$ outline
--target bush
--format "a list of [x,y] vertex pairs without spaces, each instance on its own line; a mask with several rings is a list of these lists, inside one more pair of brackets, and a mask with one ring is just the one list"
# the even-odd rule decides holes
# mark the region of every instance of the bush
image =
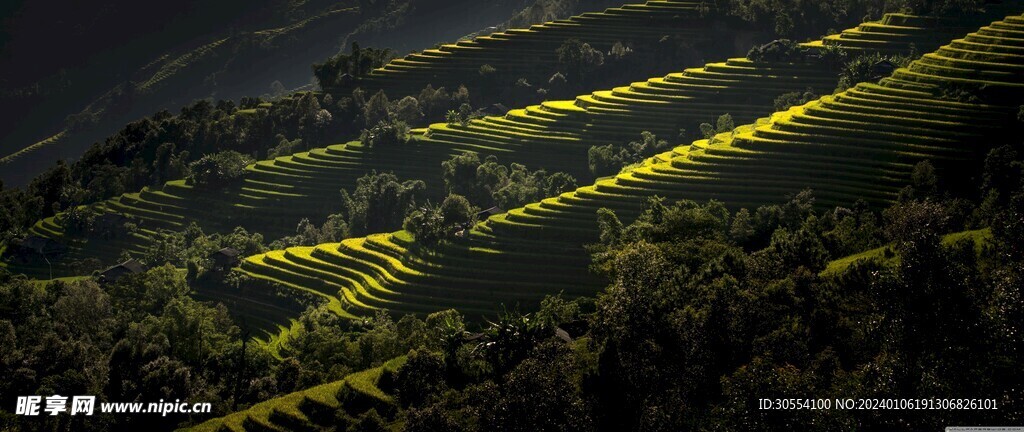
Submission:
[[777,97],[774,102],[775,111],[784,111],[794,106],[802,105],[819,98],[813,91],[809,88],[803,92],[791,92],[782,94]]
[[802,62],[805,58],[806,50],[802,48],[794,42],[788,39],[779,39],[763,45],[753,47],[748,52],[746,57],[751,61],[760,62]]
[[[591,173],[598,177],[614,175],[620,172],[624,166],[641,162],[645,159],[654,155],[668,147],[668,141],[660,140],[651,132],[645,131],[641,133],[641,140],[631,142],[625,146],[610,144],[602,146],[592,146],[588,151],[588,163]],[[731,124],[732,120],[728,117],[719,119],[720,124],[724,121]]]
[[559,65],[573,81],[574,86],[584,84],[584,80],[588,74],[600,67],[604,62],[604,54],[600,51],[593,48],[588,43],[584,43],[577,39],[573,38],[565,41],[556,51],[558,57]]
[[423,116],[423,113],[420,108],[420,104],[418,100],[411,96],[406,96],[397,103],[394,115],[396,119],[409,124],[415,124],[422,120]]
[[888,67],[879,67],[889,62],[895,67],[903,67],[909,64],[911,60],[909,56],[893,55],[888,56],[875,53],[858,56],[845,64],[840,72],[840,79],[837,90],[842,91],[852,87],[861,82],[874,82],[889,75]]
[[413,235],[414,239],[424,245],[432,245],[437,243],[446,236],[446,226],[444,218],[441,211],[437,206],[434,206],[429,203],[416,209],[407,216],[403,223],[403,228]]
[[371,128],[363,130],[360,136],[360,142],[364,145],[371,148],[378,146],[394,146],[406,143],[408,139],[409,126],[403,121],[398,120],[394,121],[381,121]]
[[[401,224],[410,208],[414,207],[426,189],[425,182],[418,180],[407,180],[402,182],[393,173],[379,173],[373,171],[357,180],[356,186],[351,194],[345,190],[341,191],[342,206],[344,217],[347,221],[347,226],[353,236],[392,230]],[[336,224],[339,230],[341,226],[336,220]]]
[[470,222],[474,215],[472,207],[467,199],[461,195],[451,194],[442,202],[440,210],[446,225],[460,224]]
[[197,187],[210,188],[223,188],[238,182],[244,177],[246,167],[253,162],[253,158],[234,151],[225,151],[207,155],[189,165],[190,174],[186,179],[186,183]]

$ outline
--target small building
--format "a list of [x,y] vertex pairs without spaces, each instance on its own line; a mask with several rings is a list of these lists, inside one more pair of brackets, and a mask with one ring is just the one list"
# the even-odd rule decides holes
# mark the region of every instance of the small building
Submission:
[[140,262],[134,259],[129,260],[108,268],[100,273],[99,280],[102,283],[112,283],[127,275],[142,273],[146,270],[144,265]]
[[496,206],[489,208],[476,213],[476,219],[479,221],[485,221],[490,217],[494,215],[501,214],[505,212],[504,210]]
[[16,244],[22,253],[44,255],[58,255],[66,252],[67,248],[65,245],[52,239],[35,235],[30,235]]
[[491,105],[483,110],[484,114],[494,116],[503,116],[508,113],[509,109],[504,105],[500,103],[496,103]]
[[226,247],[209,255],[207,258],[213,262],[214,270],[219,271],[223,271],[237,266],[240,262],[240,252],[232,248]]
[[882,60],[872,65],[871,70],[871,75],[873,80],[877,80],[886,77],[890,76],[898,68],[895,64],[888,60]]

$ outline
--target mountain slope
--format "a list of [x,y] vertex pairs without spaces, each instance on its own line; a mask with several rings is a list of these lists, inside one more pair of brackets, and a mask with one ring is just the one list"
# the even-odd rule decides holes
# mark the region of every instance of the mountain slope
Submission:
[[[425,313],[454,306],[470,315],[491,312],[497,303],[534,305],[546,294],[585,295],[601,286],[587,271],[588,256],[581,246],[597,240],[596,210],[609,207],[626,221],[638,214],[645,199],[658,195],[667,199],[720,200],[733,209],[777,202],[786,194],[811,187],[820,206],[848,205],[860,198],[878,206],[893,201],[900,187],[908,183],[913,164],[927,158],[956,179],[957,169],[976,161],[1012,126],[1024,93],[1024,37],[1024,16],[1009,16],[926,55],[877,84],[866,84],[790,109],[707,140],[700,140],[649,159],[644,165],[568,193],[495,216],[476,226],[465,240],[454,239],[436,248],[421,248],[404,233],[375,235],[311,248],[296,248],[246,258],[241,271],[260,278],[315,288],[322,291],[339,290],[351,313],[368,313],[381,308],[397,313]],[[984,101],[961,102],[944,97],[950,88],[968,89]]]
[[393,374],[405,363],[405,357],[399,357],[390,361],[379,367],[353,373],[340,380],[293,393],[256,404],[248,409],[210,420],[193,427],[181,429],[183,431],[215,431],[219,432],[238,431],[293,430],[316,430],[317,426],[326,427],[336,424],[337,411],[347,412],[347,415],[356,416],[373,407],[379,412],[394,411],[394,397],[381,387],[383,376]]
[[[313,80],[310,65],[339,52],[343,40],[352,39],[363,25],[374,22],[388,10],[363,12],[355,1],[328,2],[308,1],[290,5],[294,10],[272,21],[274,26],[253,26],[203,35],[205,39],[168,50],[155,58],[146,58],[120,75],[120,80],[86,95],[61,97],[50,95],[33,105],[31,100],[9,100],[5,109],[15,110],[7,117],[21,119],[8,125],[16,130],[0,137],[0,179],[8,185],[22,185],[60,158],[77,158],[91,144],[106,137],[124,124],[163,109],[175,110],[195,100],[210,97],[229,100],[269,93],[273,82],[281,82],[286,89],[308,87]],[[406,47],[422,49],[444,40],[449,40],[504,20],[523,4],[523,0],[501,0],[481,5],[464,0],[440,2],[433,0],[411,0],[404,3],[403,10],[410,14],[422,9],[438,13],[433,19],[448,19],[456,10],[459,18],[444,26],[428,25],[427,21],[407,20],[383,28],[395,40],[403,40]],[[76,83],[87,80],[83,77],[73,76]]]
[[[130,215],[143,228],[139,234],[99,243],[64,235],[59,216],[38,222],[31,230],[32,234],[69,241],[73,252],[56,266],[58,272],[67,271],[63,263],[93,257],[112,262],[123,248],[141,252],[162,229],[178,230],[194,220],[208,232],[229,231],[239,224],[271,238],[291,233],[300,218],[318,219],[338,210],[335,198],[339,188],[351,188],[357,178],[373,169],[395,172],[400,178],[424,179],[435,195],[441,194],[440,161],[466,150],[501,156],[502,160],[569,172],[584,180],[589,177],[586,154],[589,146],[633,138],[646,130],[670,137],[681,128],[695,130],[700,123],[730,112],[738,122],[749,122],[772,109],[776,95],[808,89],[825,94],[835,87],[839,76],[812,59],[794,63],[783,61],[756,63],[741,57],[605,91],[599,91],[568,101],[552,101],[461,125],[436,124],[425,130],[413,130],[413,139],[400,149],[382,148],[372,149],[355,142],[254,163],[242,187],[224,192],[199,191],[179,181],[169,182],[159,190],[148,189],[97,204],[94,211]],[[919,45],[938,47],[941,36],[949,40],[968,31],[939,20],[904,16],[886,17],[874,27],[893,30],[878,33],[898,47],[909,49],[905,35],[913,35]],[[14,267],[18,271],[47,274],[50,266],[42,262]]]
[[[136,194],[129,194],[97,204],[95,211],[126,214],[135,217],[143,229],[140,235],[117,240],[137,251],[146,245],[159,229],[179,229],[192,221],[198,222],[206,232],[228,231],[241,224],[272,238],[288,234],[302,217],[317,219],[337,210],[337,190],[352,187],[358,178],[371,170],[393,171],[401,178],[426,178],[435,195],[440,193],[441,185],[436,179],[438,163],[450,155],[468,149],[482,150],[479,145],[440,144],[417,139],[402,149],[400,157],[388,148],[369,149],[357,143],[330,146],[258,163],[248,168],[249,174],[242,186],[225,191],[200,191],[180,181],[169,182],[159,189],[146,189]],[[723,39],[732,33],[728,30],[708,31],[702,27],[687,27],[679,24],[696,21],[697,13],[689,3],[669,2],[686,6],[687,15],[680,17],[678,7],[625,8],[621,10],[641,10],[642,14],[623,19],[620,12],[585,14],[587,23],[573,29],[573,35],[587,34],[583,30],[599,35],[605,31],[606,20],[616,21],[624,29],[629,23],[644,30],[634,46],[640,51],[640,42],[656,44],[662,38],[651,35],[669,34],[696,43],[717,36]],[[522,30],[515,39],[524,41],[503,43],[498,48],[481,50],[505,61],[514,61],[536,44],[532,39],[542,39],[546,45],[561,44],[567,35],[561,32]],[[552,160],[551,156],[562,151],[541,146],[519,146],[520,152],[511,155],[507,149],[494,148],[494,152],[511,157],[509,161],[541,166],[538,161]],[[120,245],[115,242],[91,245],[68,237],[78,258],[90,256],[110,260]],[[33,234],[61,238],[63,231],[59,216],[41,222],[32,229]],[[570,160],[579,161],[570,171],[581,179],[587,176],[584,153],[573,155]],[[423,77],[408,77],[416,89],[425,86]],[[547,56],[543,67],[554,68],[557,60]],[[631,37],[622,33],[615,36],[593,36],[607,40]],[[451,63],[440,62],[435,70],[442,74]],[[665,14],[664,19],[649,21],[652,15]]]

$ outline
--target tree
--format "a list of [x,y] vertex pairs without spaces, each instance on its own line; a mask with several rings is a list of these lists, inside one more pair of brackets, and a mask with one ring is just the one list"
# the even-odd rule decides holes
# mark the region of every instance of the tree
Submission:
[[763,45],[753,47],[747,54],[747,58],[756,62],[802,62],[807,51],[794,42],[788,39],[779,39]]
[[794,106],[802,105],[819,98],[809,87],[805,92],[791,92],[782,94],[777,97],[774,102],[775,111],[784,111]]
[[481,188],[477,180],[477,172],[481,165],[479,154],[472,152],[465,152],[451,158],[446,161],[442,162],[442,177],[444,181],[446,193],[460,195],[466,197],[471,201],[485,206],[490,203],[490,192]]
[[428,202],[427,204],[419,207],[412,211],[405,219],[403,223],[403,229],[412,234],[415,240],[420,243],[426,245],[432,245],[436,244],[446,237],[447,233],[445,221],[439,207],[432,205]]
[[451,106],[451,97],[443,86],[435,90],[429,83],[420,93],[418,97],[418,102],[423,113],[428,120],[441,120]]
[[648,131],[642,131],[640,141],[632,141],[624,146],[613,144],[601,146],[592,146],[588,151],[588,165],[592,174],[599,177],[618,174],[624,166],[641,162],[645,159],[654,155],[668,147],[668,141],[660,140],[652,133]]
[[604,56],[602,52],[593,48],[587,43],[581,42],[579,39],[573,38],[565,41],[556,51],[560,67],[571,79],[573,84],[577,86],[582,86],[586,84],[586,76],[604,64]]
[[894,55],[887,56],[877,53],[859,55],[846,62],[840,72],[840,80],[836,91],[841,91],[853,87],[857,84],[863,82],[873,82],[885,76],[880,76],[878,71],[875,66],[881,62],[890,62],[897,67],[902,67],[908,65],[912,59],[906,56]]
[[406,362],[397,372],[396,381],[397,385],[396,392],[402,405],[406,407],[412,406],[416,407],[424,405],[430,398],[439,396],[446,387],[444,359],[440,355],[425,348],[419,348],[409,352]]
[[355,188],[351,194],[346,190],[341,191],[343,212],[348,222],[347,224],[353,235],[361,235],[392,230],[400,226],[408,211],[414,207],[424,194],[426,187],[422,181],[409,180],[402,182],[392,173],[380,173],[374,171],[358,179]]
[[576,179],[567,173],[561,172],[556,172],[547,177],[545,191],[544,195],[547,197],[556,197],[563,193],[573,191],[578,187]]
[[409,127],[405,122],[396,120],[397,121],[381,121],[371,128],[367,129],[363,129],[360,135],[360,142],[364,145],[370,148],[377,147],[394,147],[408,142]]
[[490,409],[482,410],[480,428],[484,430],[503,431],[587,431],[595,429],[587,404],[574,384],[572,377],[574,373],[574,357],[572,351],[561,342],[548,341],[537,346],[530,357],[517,364],[501,385],[499,392],[484,400],[482,405]]
[[471,222],[474,215],[469,201],[463,196],[455,194],[449,194],[442,203],[440,209],[442,217],[447,225],[452,225]]
[[423,117],[423,113],[421,112],[419,100],[411,96],[406,96],[398,102],[395,111],[395,118],[407,124],[418,124]]
[[731,115],[727,113],[721,115],[717,118],[716,125],[716,132],[720,133],[729,132],[735,129],[735,125]]
[[387,96],[382,89],[369,99],[363,108],[363,115],[366,127],[371,128],[381,123],[385,123],[391,120],[391,116],[389,112],[390,108],[390,103]]
[[245,168],[253,162],[252,158],[241,154],[235,151],[224,151],[205,156],[189,165],[190,176],[185,179],[188,184],[198,187],[214,189],[227,187],[240,181],[245,174]]

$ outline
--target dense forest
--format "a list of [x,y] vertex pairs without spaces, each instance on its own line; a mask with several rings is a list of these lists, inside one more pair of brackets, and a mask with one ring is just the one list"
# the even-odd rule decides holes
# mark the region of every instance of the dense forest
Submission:
[[[811,190],[802,191],[786,203],[730,213],[721,202],[650,200],[638,220],[625,225],[610,211],[599,212],[600,240],[590,246],[594,270],[612,282],[594,298],[547,297],[536,312],[510,307],[489,322],[468,322],[455,310],[394,320],[385,313],[360,322],[341,319],[323,308],[306,310],[280,361],[246,339],[222,306],[213,308],[190,299],[188,280],[197,276],[165,265],[102,287],[92,280],[38,283],[6,274],[2,290],[4,371],[4,394],[86,393],[110,400],[200,399],[213,402],[219,413],[331,380],[408,354],[389,385],[399,404],[392,412],[352,418],[340,412],[336,430],[370,430],[399,417],[407,430],[794,430],[888,430],[955,423],[1012,424],[1024,419],[1019,397],[1022,306],[1020,300],[1024,263],[1024,188],[1020,145],[994,149],[984,161],[983,182],[974,199],[950,196],[927,161],[916,166],[914,180],[894,205],[878,213],[859,203],[821,211]],[[885,393],[910,398],[940,397],[955,388],[959,397],[996,399],[998,411],[753,411],[756,397],[860,398]],[[44,429],[104,430],[113,426],[137,428],[151,419],[109,417],[98,423],[67,423],[67,419],[53,419]],[[257,247],[260,240],[237,234],[218,239],[185,232],[188,242]],[[865,259],[845,262],[840,257],[877,249]]]
[[[23,185],[0,185],[0,371],[0,431],[192,430],[197,431],[853,431],[932,430],[959,425],[1024,424],[1024,298],[1024,38],[1024,3],[1013,0],[650,1],[633,4],[575,0],[495,1],[478,6],[427,0],[359,0],[164,5],[163,10],[113,1],[96,1],[94,9],[59,1],[47,27],[41,7],[25,2],[6,6],[1,62],[32,64],[0,73],[1,98],[14,119],[38,119],[94,144],[45,166],[19,157],[0,162],[0,171],[26,164],[38,174]],[[265,43],[232,47],[233,59],[211,76],[230,80],[280,51],[315,43],[333,46],[333,54],[299,67],[313,80],[296,92],[283,84],[243,97],[204,97],[180,105],[172,86],[145,96],[181,107],[139,115],[150,106],[121,91],[82,111],[77,103],[130,79],[150,56],[225,38],[267,38]],[[23,396],[95,395],[98,411],[90,416],[25,412]],[[100,412],[104,403],[208,402],[207,413],[131,414]],[[291,32],[327,15],[344,13],[344,28]],[[872,408],[841,408],[845,401],[884,401]],[[99,65],[112,56],[124,56],[116,71]],[[195,81],[184,71],[174,86]],[[0,133],[21,139],[13,125]]]

